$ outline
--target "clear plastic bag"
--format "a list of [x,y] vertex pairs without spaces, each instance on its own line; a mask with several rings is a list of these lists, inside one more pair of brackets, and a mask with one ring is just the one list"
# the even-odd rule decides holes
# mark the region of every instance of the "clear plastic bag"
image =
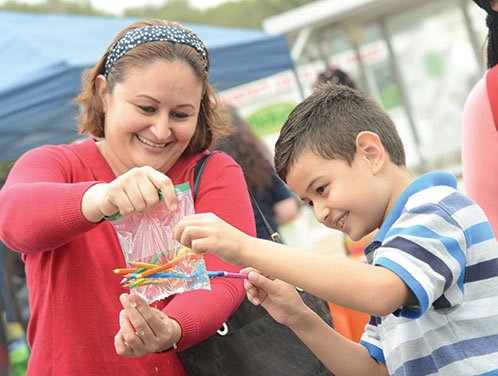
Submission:
[[176,212],[170,212],[164,204],[160,204],[145,214],[122,216],[118,213],[106,218],[113,226],[117,233],[126,262],[129,268],[133,267],[132,262],[162,265],[169,263],[175,265],[162,271],[174,276],[167,278],[148,278],[144,284],[132,287],[131,291],[143,297],[149,304],[174,294],[197,289],[210,289],[210,283],[203,258],[197,255],[173,239],[172,234],[174,226],[185,216],[194,214],[194,206],[189,182],[174,186],[178,202],[178,208]]

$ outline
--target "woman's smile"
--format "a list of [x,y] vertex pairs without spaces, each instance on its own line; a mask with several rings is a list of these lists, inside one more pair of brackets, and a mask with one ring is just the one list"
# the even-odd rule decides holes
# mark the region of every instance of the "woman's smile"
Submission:
[[137,134],[136,136],[139,141],[144,144],[147,145],[151,146],[155,148],[164,148],[170,143],[161,143],[163,144],[154,143],[151,141],[142,136]]

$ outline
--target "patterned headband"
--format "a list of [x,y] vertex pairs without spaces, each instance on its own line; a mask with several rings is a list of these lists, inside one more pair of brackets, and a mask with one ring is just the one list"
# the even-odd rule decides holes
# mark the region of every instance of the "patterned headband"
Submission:
[[166,41],[184,44],[193,47],[201,54],[205,61],[207,70],[207,56],[206,51],[202,43],[186,30],[169,26],[146,26],[131,30],[121,36],[111,48],[110,48],[105,65],[104,76],[107,77],[110,70],[114,63],[130,50],[138,45],[153,41]]

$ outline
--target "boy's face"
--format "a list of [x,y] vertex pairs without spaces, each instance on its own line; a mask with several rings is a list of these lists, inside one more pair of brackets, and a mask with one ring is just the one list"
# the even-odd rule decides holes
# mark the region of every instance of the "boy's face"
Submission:
[[345,161],[337,159],[326,159],[310,151],[304,151],[291,166],[286,181],[289,187],[307,204],[313,207],[316,219],[326,226],[347,233],[353,241],[359,240],[380,226],[387,213],[389,202],[389,188],[384,179],[380,178],[373,170],[367,158],[363,157],[358,151],[351,166]]

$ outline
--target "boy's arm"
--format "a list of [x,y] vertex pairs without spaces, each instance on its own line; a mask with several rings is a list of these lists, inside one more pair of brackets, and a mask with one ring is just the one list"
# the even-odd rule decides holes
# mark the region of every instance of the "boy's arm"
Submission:
[[175,229],[175,236],[178,241],[198,252],[211,252],[234,265],[249,265],[263,272],[301,288],[324,299],[349,308],[378,316],[383,316],[391,313],[413,299],[411,291],[395,273],[385,268],[362,263],[354,260],[329,256],[303,250],[248,236],[224,222],[211,213],[190,216],[182,220]]
[[247,250],[241,253],[241,262],[301,288],[315,295],[339,305],[377,316],[384,316],[393,312],[412,299],[412,293],[403,281],[393,272],[383,267],[374,266],[354,260],[315,253],[255,238],[246,237],[242,243]]
[[306,306],[292,286],[277,280],[272,280],[256,272],[251,272],[244,284],[247,290],[248,299],[255,304],[261,304],[278,323],[286,324],[321,361],[328,368],[337,375],[388,375],[386,365],[371,357],[368,351],[364,346],[347,339],[338,333],[320,318],[316,313]]
[[324,365],[337,375],[369,375],[373,376],[380,375],[388,375],[387,367],[370,356],[367,348],[342,336],[321,319],[315,312],[309,309],[307,313],[303,318],[302,322],[295,326],[290,327],[294,332],[313,353],[321,360]]

